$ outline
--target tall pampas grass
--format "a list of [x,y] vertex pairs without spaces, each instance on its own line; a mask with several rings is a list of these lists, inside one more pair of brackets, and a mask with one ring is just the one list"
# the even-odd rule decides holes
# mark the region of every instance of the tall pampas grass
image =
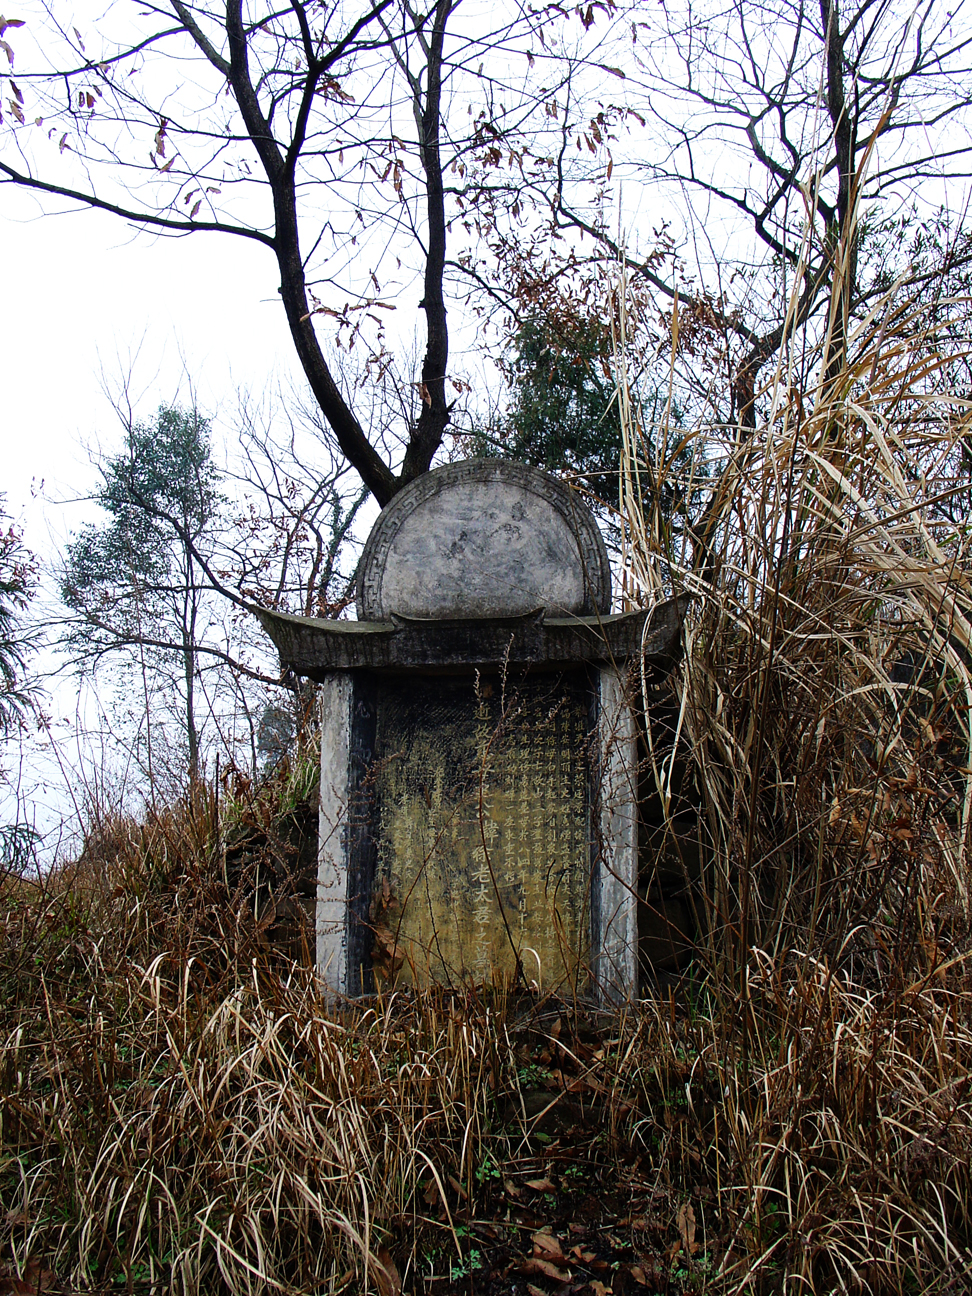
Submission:
[[[716,1075],[711,1154],[718,1168],[718,1198],[730,1239],[712,1290],[959,1291],[971,1281],[968,1200],[972,1142],[970,924],[972,780],[972,671],[968,447],[972,401],[951,382],[952,362],[925,303],[900,283],[850,326],[844,321],[856,232],[852,222],[835,256],[832,307],[821,343],[797,347],[797,293],[790,304],[789,341],[759,399],[756,425],[674,427],[670,399],[662,420],[647,424],[630,389],[624,283],[617,293],[617,394],[624,428],[622,466],[625,597],[649,604],[663,591],[692,593],[683,658],[660,708],[658,688],[642,677],[648,773],[673,850],[679,813],[696,811],[701,867],[685,878],[695,909],[698,1054]],[[674,497],[698,501],[678,533],[662,502]],[[711,473],[685,482],[685,450]],[[672,358],[679,349],[677,306],[672,315]]]

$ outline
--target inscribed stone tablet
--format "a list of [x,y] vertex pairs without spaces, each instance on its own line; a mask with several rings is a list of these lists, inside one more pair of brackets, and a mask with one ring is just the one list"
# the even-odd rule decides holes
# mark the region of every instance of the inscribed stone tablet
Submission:
[[519,615],[542,607],[552,616],[605,614],[610,610],[610,570],[603,541],[591,513],[564,483],[537,469],[504,461],[473,459],[436,469],[406,486],[380,514],[362,555],[357,593],[357,614],[360,620],[384,620],[393,614],[419,618],[482,618]]
[[[586,671],[504,683],[500,677],[383,682],[378,698],[374,793],[379,815],[375,971],[415,984],[513,980],[519,956],[525,977],[547,987],[585,983],[590,952],[590,799],[588,793],[592,693]],[[394,966],[380,958],[394,949]]]

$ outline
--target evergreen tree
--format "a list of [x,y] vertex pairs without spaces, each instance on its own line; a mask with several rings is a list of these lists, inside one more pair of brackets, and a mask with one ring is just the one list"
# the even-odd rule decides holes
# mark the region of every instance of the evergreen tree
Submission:
[[36,588],[36,571],[33,557],[24,545],[21,534],[5,515],[3,507],[4,496],[0,496],[0,736],[6,736],[24,716],[30,705],[29,690],[24,680],[26,660],[31,648],[31,637],[24,627],[22,619]]
[[610,365],[612,340],[600,320],[588,318],[546,320],[536,317],[525,320],[515,338],[507,373],[514,395],[499,438],[503,455],[552,471],[578,474],[594,496],[616,503],[620,462],[621,430]]
[[[476,431],[470,439],[472,453],[488,457],[499,456],[530,464],[551,472],[571,476],[594,498],[617,510],[619,506],[622,432],[613,363],[613,343],[609,327],[597,317],[555,309],[526,318],[514,336],[505,368],[512,394],[508,410],[494,429]],[[668,517],[687,508],[687,502],[678,489],[679,476],[689,472],[691,453],[675,454],[670,473],[662,485],[661,509]],[[649,418],[664,406],[664,399],[647,384],[637,393],[642,415]],[[677,430],[681,420],[677,409],[670,416],[670,427]],[[701,476],[697,465],[693,476]]]
[[[102,483],[94,497],[107,516],[103,525],[86,525],[68,546],[61,581],[61,597],[75,615],[67,638],[81,662],[93,665],[109,654],[138,663],[144,683],[149,672],[162,671],[180,693],[190,778],[199,774],[200,740],[196,693],[207,581],[199,564],[220,506],[217,474],[210,457],[210,424],[195,411],[163,405],[152,424],[136,423],[128,429],[123,452],[102,464]],[[149,769],[152,773],[152,741],[149,727]]]

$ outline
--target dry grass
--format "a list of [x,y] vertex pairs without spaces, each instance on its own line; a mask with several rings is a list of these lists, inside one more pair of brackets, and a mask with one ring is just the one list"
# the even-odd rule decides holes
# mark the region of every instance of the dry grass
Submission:
[[328,1005],[310,974],[271,961],[245,889],[229,892],[215,834],[206,868],[197,856],[211,798],[175,807],[142,826],[120,824],[101,863],[103,885],[69,877],[33,896],[23,883],[7,888],[3,933],[1,1238],[9,1291],[268,1292],[526,1291],[643,1292],[818,1291],[963,1291],[968,1280],[972,997],[963,961],[923,945],[910,981],[874,977],[872,989],[816,958],[751,954],[742,991],[716,977],[618,1018],[527,997],[392,994],[365,1004]]
[[340,1014],[323,1001],[315,979],[293,967],[288,977],[270,958],[246,880],[230,890],[212,796],[200,790],[193,798],[138,825],[120,822],[101,834],[98,880],[88,857],[82,871],[33,888],[22,882],[9,886],[3,930],[2,1092],[4,1251],[19,1270],[39,1256],[74,1290],[333,1291],[373,1265],[389,1223],[413,1210],[419,1181],[465,1177],[476,1146],[490,1055],[479,1024],[429,1001],[407,1006],[391,1002]]

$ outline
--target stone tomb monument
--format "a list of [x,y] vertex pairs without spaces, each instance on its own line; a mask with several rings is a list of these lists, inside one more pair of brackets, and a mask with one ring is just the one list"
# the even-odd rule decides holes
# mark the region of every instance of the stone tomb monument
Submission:
[[352,995],[370,992],[377,978],[417,984],[517,979],[615,998],[637,991],[637,738],[626,673],[642,652],[651,667],[667,668],[676,650],[684,604],[674,600],[647,612],[610,615],[610,569],[602,538],[593,517],[566,485],[536,469],[501,461],[469,460],[432,471],[402,490],[378,517],[359,566],[356,622],[297,618],[253,608],[280,651],[281,664],[321,684],[322,758],[316,947],[319,971],[335,992]]

